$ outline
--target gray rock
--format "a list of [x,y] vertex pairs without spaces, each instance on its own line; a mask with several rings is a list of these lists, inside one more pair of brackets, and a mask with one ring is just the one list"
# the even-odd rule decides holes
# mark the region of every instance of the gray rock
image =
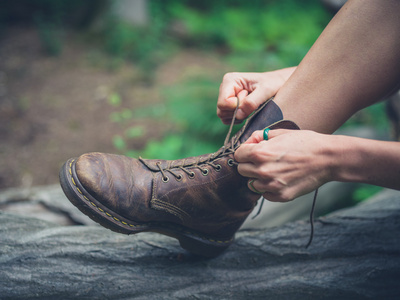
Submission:
[[75,206],[70,203],[64,194],[59,184],[55,185],[47,186],[41,186],[30,188],[12,188],[4,190],[0,192],[0,210],[22,216],[28,216],[62,225],[74,225],[78,224],[89,225],[95,225],[97,224],[80,212]]
[[216,259],[205,259],[193,256],[183,251],[176,240],[158,234],[146,233],[130,236],[117,234],[98,226],[61,226],[45,221],[4,212],[0,213],[0,289],[1,299],[239,299],[395,299],[400,296],[400,288],[398,281],[400,274],[400,192],[387,190],[377,197],[355,207],[336,212],[316,221],[314,243],[307,249],[303,248],[309,236],[309,223],[302,221],[293,222],[276,228],[261,230],[243,230],[238,233],[236,243]]

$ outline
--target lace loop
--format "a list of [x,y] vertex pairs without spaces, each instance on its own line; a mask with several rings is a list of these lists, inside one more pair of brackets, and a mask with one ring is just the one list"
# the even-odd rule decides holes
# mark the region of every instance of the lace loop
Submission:
[[[188,168],[198,168],[202,173],[205,177],[209,174],[209,170],[201,166],[205,164],[211,166],[215,170],[219,172],[222,168],[220,164],[214,164],[213,162],[215,159],[224,157],[234,153],[238,145],[235,148],[235,138],[231,138],[231,134],[236,120],[236,117],[239,106],[239,100],[237,97],[237,105],[235,110],[233,116],[227,135],[225,139],[224,146],[220,150],[216,152],[211,154],[204,159],[200,158],[197,162],[185,165],[175,166],[161,167],[161,161],[156,162],[156,170],[148,163],[143,159],[139,156],[139,160],[148,168],[153,171],[157,171],[161,172],[163,181],[165,182],[169,179],[165,172],[167,172],[174,176],[178,180],[182,180],[182,175],[175,173],[174,169],[182,170],[184,172],[190,177],[188,178],[193,178],[195,174],[194,172],[187,169]],[[231,166],[237,164],[233,159],[228,159],[228,165]]]

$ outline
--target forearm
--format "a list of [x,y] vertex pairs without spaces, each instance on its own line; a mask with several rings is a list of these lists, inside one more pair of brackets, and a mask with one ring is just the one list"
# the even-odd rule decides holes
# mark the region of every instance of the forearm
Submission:
[[392,0],[350,0],[329,24],[293,74],[276,95],[275,100],[282,110],[285,118],[293,120],[303,129],[309,129],[326,133],[332,133],[355,112],[383,98],[395,88],[400,80],[400,12],[400,1]]
[[400,190],[400,143],[396,142],[379,141],[345,136],[331,136],[330,155],[330,160],[332,180],[337,181],[366,183],[391,188]]
[[[290,67],[286,68],[280,69],[274,71],[270,71],[273,73],[278,77],[282,79],[282,85],[287,81],[294,72],[295,71],[297,67]],[[264,73],[269,73],[267,72],[266,72]]]

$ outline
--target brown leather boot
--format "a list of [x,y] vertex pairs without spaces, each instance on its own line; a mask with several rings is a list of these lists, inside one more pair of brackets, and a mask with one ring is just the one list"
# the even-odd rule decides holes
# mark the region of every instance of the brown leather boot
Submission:
[[178,239],[183,248],[195,254],[210,257],[218,255],[232,243],[236,232],[254,208],[260,195],[253,193],[247,186],[248,179],[238,174],[233,152],[256,130],[264,129],[264,127],[297,129],[296,125],[289,121],[281,121],[282,114],[279,108],[271,99],[260,107],[246,122],[242,129],[215,153],[171,161],[157,160],[135,159],[119,155],[96,153],[90,153],[68,160],[60,171],[61,185],[68,199],[84,213],[103,226],[119,233],[130,234],[147,231],[158,232]]

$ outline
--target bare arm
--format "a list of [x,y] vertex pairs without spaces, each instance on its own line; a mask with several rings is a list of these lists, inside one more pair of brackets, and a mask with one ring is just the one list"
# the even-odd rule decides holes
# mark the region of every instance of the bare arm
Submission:
[[281,108],[284,113],[284,117],[295,121],[303,129],[309,129],[326,133],[332,133],[352,115],[357,111],[380,100],[396,88],[400,81],[400,0],[349,0],[328,25],[293,74],[276,95],[275,101]]
[[268,141],[263,141],[263,135],[261,131],[257,131],[235,152],[235,159],[239,162],[238,171],[244,176],[256,179],[252,184],[258,191],[262,191],[265,198],[271,201],[285,202],[312,191],[328,181],[357,182],[367,183],[400,190],[400,142],[393,142],[379,141],[343,136],[322,134],[307,130],[295,131],[294,130],[270,130]]
[[282,110],[285,118],[295,121],[304,130],[298,131],[274,130],[270,132],[270,140],[262,142],[262,134],[258,132],[236,151],[235,158],[239,163],[239,172],[244,176],[255,179],[252,184],[257,190],[262,191],[267,199],[274,201],[289,201],[318,187],[328,181],[351,181],[368,183],[392,188],[400,189],[400,144],[396,142],[386,142],[322,134],[333,132],[356,111],[380,100],[397,88],[400,78],[400,0],[350,0],[332,20],[298,67],[277,93],[275,100]]

